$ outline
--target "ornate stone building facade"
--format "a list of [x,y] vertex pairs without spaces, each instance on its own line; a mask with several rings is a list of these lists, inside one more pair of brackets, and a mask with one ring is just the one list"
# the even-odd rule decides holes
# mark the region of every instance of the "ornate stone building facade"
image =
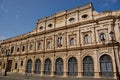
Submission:
[[114,46],[115,51],[115,55],[114,52],[113,47],[108,45],[107,44],[111,42],[111,38],[109,34],[112,30],[115,34],[115,40],[120,43],[120,10],[114,11],[98,12],[94,10],[93,6],[90,2],[89,4],[72,9],[60,12],[48,17],[42,19],[38,19],[36,27],[32,32],[4,40],[0,43],[1,44],[0,63],[0,72],[4,72],[7,66],[7,72],[14,73],[19,73],[24,74],[28,73],[33,75],[48,76],[75,77],[88,77],[99,78],[103,77],[110,78],[116,78],[116,64],[115,59],[117,59],[117,66],[120,73],[120,57],[119,48],[118,46]]

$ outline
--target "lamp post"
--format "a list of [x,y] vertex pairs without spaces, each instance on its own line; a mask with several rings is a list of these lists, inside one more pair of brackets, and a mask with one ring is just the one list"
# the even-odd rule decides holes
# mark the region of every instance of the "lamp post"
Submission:
[[[112,31],[108,34],[110,34],[111,40],[113,42],[107,44],[112,44],[114,56],[115,61],[116,73],[117,80],[120,80],[119,69],[117,63],[117,56],[115,52],[115,45],[119,46],[119,41],[118,43],[115,39],[115,35],[113,31]],[[118,52],[118,54],[119,54],[119,53]],[[119,59],[118,58],[118,60],[119,60]]]
[[6,55],[5,56],[7,57],[7,61],[5,71],[4,76],[7,76],[8,66],[8,59],[10,54],[10,50],[9,49],[6,51]]

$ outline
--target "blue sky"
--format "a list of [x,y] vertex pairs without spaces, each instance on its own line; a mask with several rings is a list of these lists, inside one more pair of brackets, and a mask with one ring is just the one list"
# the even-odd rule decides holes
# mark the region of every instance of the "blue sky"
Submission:
[[37,20],[61,11],[77,7],[77,6],[81,6],[90,2],[92,2],[95,9],[95,10],[100,12],[108,10],[120,10],[120,0],[0,0],[0,40],[5,39],[7,38],[16,36],[22,34],[32,31],[36,26],[36,22]]

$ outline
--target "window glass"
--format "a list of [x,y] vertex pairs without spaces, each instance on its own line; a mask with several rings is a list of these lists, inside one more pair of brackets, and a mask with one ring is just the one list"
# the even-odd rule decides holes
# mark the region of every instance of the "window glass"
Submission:
[[33,45],[31,43],[29,50],[32,50],[33,49]]
[[49,42],[47,42],[47,48],[50,49],[51,47],[51,43]]
[[86,43],[90,43],[90,37],[87,35],[85,35],[84,38],[84,42]]
[[76,39],[72,38],[70,40],[70,46],[74,46],[75,44],[75,40]]
[[40,41],[38,44],[38,50],[42,49],[42,45]]
[[25,46],[23,46],[22,49],[22,51],[25,51]]
[[101,33],[100,35],[100,39],[101,41],[105,41],[106,40],[106,36],[105,33]]
[[20,48],[19,50],[19,46],[17,49],[17,52],[19,52]]
[[58,37],[57,44],[58,47],[61,47],[62,45],[62,37]]

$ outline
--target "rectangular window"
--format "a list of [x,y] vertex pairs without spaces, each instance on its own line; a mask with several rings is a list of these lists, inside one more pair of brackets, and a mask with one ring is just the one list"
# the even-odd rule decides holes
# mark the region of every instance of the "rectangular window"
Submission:
[[23,61],[21,61],[21,66],[23,66]]
[[15,69],[17,69],[17,63],[15,63]]

